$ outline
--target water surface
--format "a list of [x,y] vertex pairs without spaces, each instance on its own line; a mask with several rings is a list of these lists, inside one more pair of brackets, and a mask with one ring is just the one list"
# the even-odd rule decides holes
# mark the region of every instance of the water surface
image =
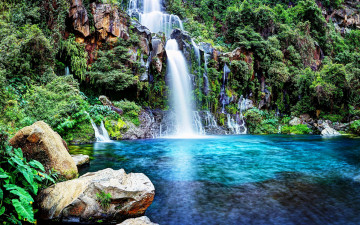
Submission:
[[123,141],[71,147],[71,152],[90,154],[93,159],[90,166],[81,172],[95,171],[109,167],[115,169],[124,168],[127,173],[132,172],[145,173],[152,181],[156,189],[156,195],[153,203],[145,214],[154,222],[161,224],[295,224],[360,224],[360,183],[354,181],[354,177],[360,175],[360,140],[342,137],[332,138],[323,138],[319,136],[284,136],[280,135],[268,136],[242,135],[240,136],[226,136],[197,139],[164,139]]

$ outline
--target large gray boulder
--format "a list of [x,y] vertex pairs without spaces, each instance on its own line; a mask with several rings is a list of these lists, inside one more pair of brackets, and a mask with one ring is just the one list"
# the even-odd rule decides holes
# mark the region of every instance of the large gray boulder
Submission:
[[[38,196],[38,200],[40,208],[40,217],[44,220],[59,220],[62,222],[72,221],[73,222],[92,222],[100,219],[104,221],[123,221],[124,219],[143,216],[146,210],[151,204],[154,198],[155,193],[155,189],[148,177],[140,173],[134,173],[126,174],[123,169],[117,170],[109,169],[105,169],[100,171],[86,174],[77,179],[64,182],[58,183],[46,189],[42,190]],[[101,194],[110,194],[108,204],[103,200],[98,196]]]
[[117,225],[157,225],[159,224],[153,223],[152,223],[148,217],[144,216],[141,217],[128,219],[123,222]]
[[321,131],[321,135],[324,136],[340,136],[341,134],[337,131],[334,129],[330,127],[328,123],[326,123],[322,126],[325,128]]
[[301,124],[301,120],[297,117],[295,117],[288,123],[292,126],[296,126],[300,124]]

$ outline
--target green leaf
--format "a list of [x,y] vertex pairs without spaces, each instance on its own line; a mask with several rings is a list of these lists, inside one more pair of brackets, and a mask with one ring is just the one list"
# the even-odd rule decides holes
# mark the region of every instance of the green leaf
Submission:
[[30,222],[33,223],[35,222],[34,215],[32,207],[29,203],[22,200],[21,199],[21,203],[18,199],[13,199],[12,202],[15,209],[19,216],[20,216]]
[[11,157],[10,160],[10,161],[14,162],[18,165],[21,166],[25,166],[23,161],[19,158],[15,157]]
[[10,177],[6,174],[0,174],[0,179],[5,179]]
[[23,153],[21,149],[19,148],[15,149],[14,150],[15,155],[16,155],[21,158],[23,158]]
[[0,169],[0,179],[4,179],[9,178],[9,177],[5,171],[1,168]]
[[30,202],[34,202],[34,200],[28,192],[24,189],[16,185],[10,184],[6,184],[8,185],[4,185],[5,188],[13,194],[19,196],[20,199],[25,200],[30,203]]
[[1,188],[0,190],[0,201],[2,201],[3,197],[3,192]]
[[3,205],[0,210],[0,217],[3,213],[4,215],[5,209],[5,207]]
[[33,176],[34,176],[31,171],[30,167],[18,167],[18,170],[22,173],[24,177],[28,182],[31,186],[33,190],[34,194],[37,194],[38,188],[37,183],[34,182]]
[[48,180],[55,184],[56,183],[54,179],[47,174],[45,173],[39,173],[42,175]]
[[41,171],[45,172],[44,166],[39,162],[35,160],[33,160],[30,162],[29,163],[32,167],[40,169]]

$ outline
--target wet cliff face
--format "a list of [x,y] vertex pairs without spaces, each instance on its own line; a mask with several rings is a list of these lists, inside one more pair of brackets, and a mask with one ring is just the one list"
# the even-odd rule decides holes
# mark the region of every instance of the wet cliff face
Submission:
[[337,31],[344,33],[348,32],[351,29],[360,29],[360,19],[359,10],[358,5],[359,7],[359,3],[358,1],[350,0],[346,0],[340,9],[332,10],[331,8],[329,9],[324,8],[326,7],[322,7],[322,11],[324,16],[325,16],[327,21],[333,21],[336,27]]

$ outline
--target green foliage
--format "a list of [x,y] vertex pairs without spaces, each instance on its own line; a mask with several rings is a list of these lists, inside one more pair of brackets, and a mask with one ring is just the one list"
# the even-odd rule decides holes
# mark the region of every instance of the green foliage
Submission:
[[[140,65],[140,62],[135,61],[131,60],[131,54],[126,46],[130,43],[124,43],[123,44],[124,40],[118,40],[111,49],[107,49],[105,46],[103,50],[98,50],[98,57],[96,61],[92,65],[90,69],[87,73],[92,83],[103,90],[120,91],[135,85],[138,81],[138,75],[144,72]],[[137,76],[133,74],[138,74]]]
[[123,116],[125,119],[130,121],[137,126],[139,126],[140,125],[139,114],[141,110],[141,107],[139,106],[134,102],[129,101],[125,100],[124,100],[117,102],[113,102],[115,106],[123,110]]
[[244,115],[248,129],[251,134],[273,134],[278,133],[278,119],[274,117],[271,113],[266,111],[262,111],[256,108],[252,108],[247,111]]
[[55,176],[50,176],[46,174],[43,165],[37,161],[33,160],[28,162],[24,157],[21,149],[14,149],[6,144],[7,136],[1,129],[0,132],[0,207],[0,223],[21,224],[21,221],[25,221],[36,224],[36,220],[34,217],[35,210],[32,205],[37,194],[40,189],[51,183],[55,183]]
[[96,194],[97,198],[97,200],[99,203],[103,208],[103,209],[107,210],[109,208],[111,201],[111,197],[112,199],[111,193],[105,193],[104,191],[100,191],[100,192]]
[[18,79],[23,83],[29,83],[31,79],[40,82],[43,75],[53,64],[53,50],[49,40],[45,36],[40,28],[36,25],[25,25],[24,27],[18,28],[17,32],[10,32],[6,29],[12,29],[6,25],[0,29],[0,69],[3,70],[6,77],[10,82],[14,82],[16,77]]
[[286,125],[282,127],[281,128],[281,133],[284,134],[294,134],[296,135],[307,134],[311,133],[311,129],[306,126],[308,125],[302,124],[298,124],[300,125],[292,126]]
[[67,40],[61,40],[60,43],[59,47],[60,57],[64,59],[65,61],[69,61],[70,63],[71,69],[73,73],[76,77],[80,78],[80,80],[85,81],[86,78],[85,73],[87,66],[87,61],[88,55],[86,51],[85,50],[85,46],[76,42],[75,40],[75,36],[71,35]]
[[325,120],[329,120],[333,122],[341,122],[343,118],[343,116],[341,115],[334,114],[331,114],[327,115],[321,115],[319,116]]
[[357,120],[353,122],[350,126],[350,131],[355,134],[360,135],[360,120]]

